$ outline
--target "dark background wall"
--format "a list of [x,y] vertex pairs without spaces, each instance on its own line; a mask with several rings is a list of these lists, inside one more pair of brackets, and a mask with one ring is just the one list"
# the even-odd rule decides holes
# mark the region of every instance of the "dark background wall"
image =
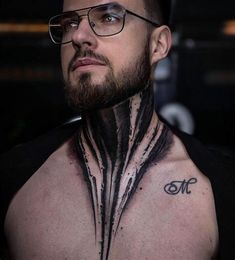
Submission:
[[[177,102],[184,105],[191,113],[195,122],[195,128],[194,135],[206,143],[235,147],[235,141],[235,34],[225,35],[224,30],[227,21],[235,19],[235,1],[223,0],[225,1],[176,0],[172,18],[174,35],[174,44],[169,60],[169,65],[162,68],[168,71],[168,75],[157,82],[162,92],[157,96],[162,98],[159,102],[159,109],[168,102]],[[47,131],[68,119],[73,113],[66,105],[63,95],[63,83],[60,71],[59,48],[51,43],[45,26],[49,17],[60,12],[60,1],[0,0],[0,93],[1,142],[0,153],[19,143],[27,141]]]

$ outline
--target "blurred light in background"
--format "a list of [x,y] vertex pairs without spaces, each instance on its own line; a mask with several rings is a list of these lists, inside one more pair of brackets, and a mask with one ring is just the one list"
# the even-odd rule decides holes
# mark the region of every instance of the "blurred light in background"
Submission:
[[0,33],[2,34],[23,33],[21,34],[30,33],[48,33],[48,24],[42,23],[20,23],[14,22],[16,23],[11,22],[13,23],[0,23]]
[[230,36],[235,36],[235,20],[231,20],[227,21],[224,23],[223,32],[225,35]]

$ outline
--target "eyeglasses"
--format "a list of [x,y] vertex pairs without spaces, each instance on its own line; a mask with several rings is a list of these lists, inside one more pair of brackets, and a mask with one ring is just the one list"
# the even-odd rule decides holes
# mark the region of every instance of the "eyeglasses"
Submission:
[[53,16],[49,21],[49,33],[52,40],[55,44],[64,44],[72,42],[72,36],[74,32],[78,29],[83,16],[87,16],[89,24],[94,33],[98,36],[102,37],[106,37],[115,35],[119,33],[123,30],[125,23],[126,14],[129,14],[139,18],[157,27],[160,25],[126,9],[122,6],[116,3],[109,3],[96,6],[81,9],[65,12],[59,15]]

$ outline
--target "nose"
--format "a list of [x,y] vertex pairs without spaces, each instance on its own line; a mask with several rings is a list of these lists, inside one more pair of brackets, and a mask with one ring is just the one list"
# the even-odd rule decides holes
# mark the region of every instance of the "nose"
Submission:
[[85,47],[85,48],[89,47],[91,49],[95,49],[97,46],[97,38],[93,31],[92,30],[89,24],[88,19],[87,17],[83,17],[81,21],[77,30],[73,32],[72,37],[72,41],[73,45],[76,49],[78,47],[80,48]]

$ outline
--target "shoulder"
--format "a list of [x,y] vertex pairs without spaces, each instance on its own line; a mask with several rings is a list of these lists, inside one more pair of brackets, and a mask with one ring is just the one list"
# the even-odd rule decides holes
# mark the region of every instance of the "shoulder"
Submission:
[[233,259],[235,256],[235,203],[235,155],[234,150],[217,146],[209,147],[204,145],[199,141],[189,135],[176,131],[176,134],[181,141],[190,159],[196,167],[198,169],[208,178],[211,184],[215,202],[217,221],[218,222],[220,246],[220,255],[221,259]]
[[52,130],[46,134],[43,135],[27,143],[19,145],[15,147],[9,151],[5,153],[0,156],[0,162],[1,166],[0,171],[0,204],[1,210],[0,221],[1,233],[3,233],[3,228],[5,216],[10,202],[14,195],[47,159],[50,155],[64,143],[67,139],[71,137],[78,127],[80,122],[76,121],[74,122],[65,124]]
[[78,126],[78,122],[72,122],[74,123],[65,124],[52,130],[49,132],[27,143],[18,145],[9,151],[1,155],[0,158],[1,167],[0,172],[0,177],[1,183],[7,184],[10,182],[12,183],[14,177],[19,178],[23,177],[23,175],[28,175],[30,171],[31,173],[35,172],[48,157],[49,156],[74,133]]

